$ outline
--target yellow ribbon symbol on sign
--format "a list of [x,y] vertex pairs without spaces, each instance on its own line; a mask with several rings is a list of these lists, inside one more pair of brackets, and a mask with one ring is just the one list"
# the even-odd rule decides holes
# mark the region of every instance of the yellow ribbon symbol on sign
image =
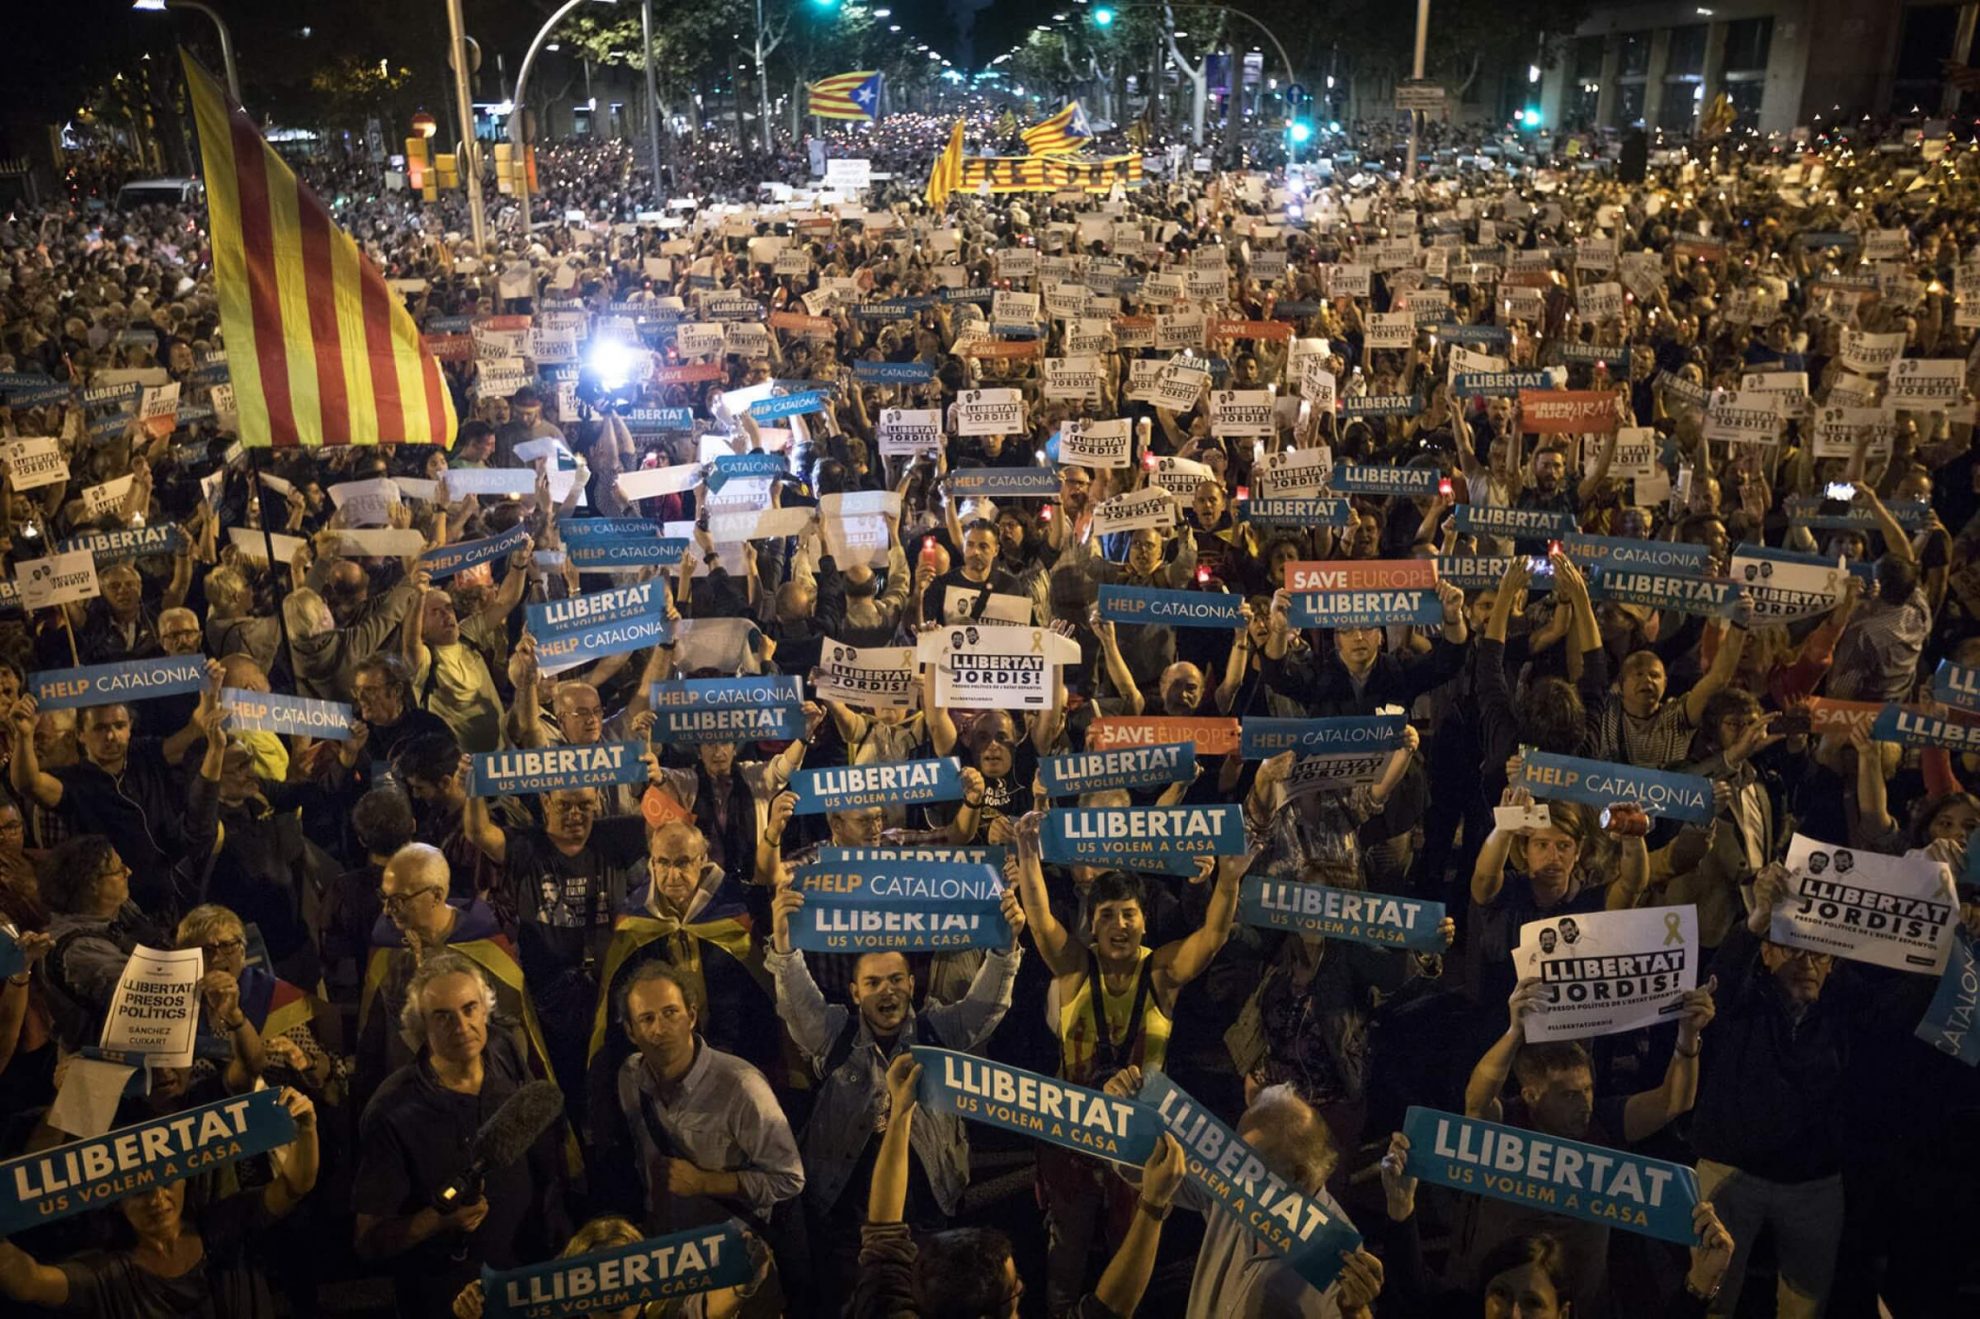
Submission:
[[1666,947],[1684,942],[1681,930],[1681,919],[1679,914],[1675,912],[1665,914],[1666,937],[1664,943]]

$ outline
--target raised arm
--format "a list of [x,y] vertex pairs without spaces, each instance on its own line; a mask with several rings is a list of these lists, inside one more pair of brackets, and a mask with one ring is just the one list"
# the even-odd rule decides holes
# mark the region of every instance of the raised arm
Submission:
[[59,807],[64,795],[64,786],[60,780],[40,770],[34,738],[38,717],[37,704],[32,696],[24,695],[16,699],[10,711],[13,734],[13,744],[8,775],[15,791],[51,810]]
[[1052,910],[1042,871],[1039,829],[1044,815],[1035,810],[1017,823],[1018,848],[1007,865],[1015,870],[1015,878],[1023,906],[1026,927],[1048,970],[1055,976],[1071,974],[1083,968],[1077,945]]
[[1721,637],[1711,666],[1685,696],[1685,714],[1687,723],[1695,727],[1703,717],[1707,703],[1730,684],[1736,674],[1749,635],[1744,627],[1735,623],[1727,626]]
[[463,806],[461,827],[463,834],[473,846],[498,866],[506,864],[506,833],[493,820],[488,798],[475,795],[468,795]]
[[1631,1145],[1647,1138],[1693,1108],[1698,1082],[1702,1032],[1715,1013],[1714,995],[1717,985],[1716,977],[1703,986],[1684,993],[1675,1048],[1659,1086],[1632,1095],[1625,1101],[1623,1137]]
[[1522,1043],[1525,1016],[1545,1001],[1547,989],[1539,978],[1525,978],[1518,983],[1508,1000],[1509,1027],[1492,1044],[1471,1071],[1466,1084],[1464,1098],[1465,1116],[1498,1122],[1502,1115],[1501,1096],[1512,1069],[1515,1057]]
[[1204,972],[1228,938],[1237,911],[1240,881],[1258,852],[1254,847],[1242,853],[1219,858],[1214,888],[1201,927],[1189,935],[1157,950],[1153,956],[1156,985],[1172,995]]

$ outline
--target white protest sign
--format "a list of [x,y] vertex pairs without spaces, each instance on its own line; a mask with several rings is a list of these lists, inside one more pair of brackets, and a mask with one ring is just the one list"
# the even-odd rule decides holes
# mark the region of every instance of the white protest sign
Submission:
[[1200,349],[1204,346],[1206,321],[1205,314],[1199,308],[1160,313],[1156,316],[1155,345],[1158,349]]
[[[1610,479],[1643,479],[1653,477],[1660,470],[1658,464],[1659,440],[1653,427],[1628,427],[1619,429],[1616,435],[1616,449],[1609,471]],[[1597,469],[1605,437],[1589,437],[1584,445],[1583,454],[1584,475],[1592,476]]]
[[1883,375],[1902,354],[1907,336],[1901,331],[1881,334],[1845,328],[1842,332],[1840,358],[1843,365],[1850,370],[1866,375]]
[[895,491],[860,491],[820,496],[818,509],[827,548],[840,567],[861,563],[877,567],[886,564],[890,539],[886,518],[900,518],[903,497]]
[[1623,308],[1623,290],[1619,283],[1605,282],[1582,286],[1576,294],[1576,308],[1584,320],[1610,320],[1621,319]]
[[808,507],[750,509],[737,512],[711,514],[708,520],[709,535],[718,543],[739,544],[747,541],[777,539],[801,534],[811,522],[816,511]]
[[1903,971],[1934,975],[1944,972],[1954,928],[1959,922],[1959,905],[1949,867],[1919,852],[1900,857],[1835,846],[1797,834],[1792,838],[1786,859],[1788,895],[1773,908],[1768,938],[1773,943]]
[[412,529],[372,528],[347,528],[337,530],[337,553],[355,557],[401,557],[420,554],[427,547],[423,533]]
[[1210,370],[1207,362],[1200,359],[1179,356],[1173,358],[1160,369],[1156,379],[1152,400],[1156,406],[1175,412],[1183,412],[1193,407],[1210,381]]
[[1210,394],[1210,412],[1213,437],[1254,437],[1270,438],[1274,433],[1273,410],[1274,396],[1270,390],[1216,390]]
[[956,405],[957,434],[966,436],[1005,435],[1023,431],[1025,424],[1025,411],[1021,391],[1013,388],[962,390]]
[[92,551],[87,548],[17,563],[15,578],[22,605],[30,610],[81,601],[96,597],[100,593]]
[[967,586],[951,585],[945,588],[940,607],[940,621],[951,623],[983,622],[987,623],[1030,625],[1033,621],[1033,609],[1029,597],[988,591]]
[[1812,452],[1816,459],[1834,458],[1847,459],[1852,456],[1859,436],[1868,431],[1869,437],[1868,454],[1872,459],[1887,458],[1893,450],[1896,420],[1893,410],[1881,408],[1847,407],[1824,407],[1816,410]]
[[1683,995],[1697,986],[1699,948],[1695,905],[1634,910],[1602,911],[1548,917],[1522,925],[1514,960],[1520,979],[1539,978],[1547,992],[1539,1007],[1524,1019],[1527,1042],[1619,1033],[1676,1019]]
[[150,1067],[188,1068],[193,1061],[199,1016],[198,983],[203,974],[203,952],[197,948],[161,951],[139,945],[133,949],[113,992],[100,1042],[105,1050],[145,1056]]
[[615,480],[616,489],[622,498],[636,500],[686,492],[698,485],[699,475],[698,468],[689,464],[661,467],[645,468],[619,474]]
[[1152,528],[1166,532],[1174,527],[1176,522],[1175,499],[1168,490],[1160,486],[1149,486],[1140,490],[1112,497],[1095,507],[1093,525],[1096,534],[1108,534]]
[[1366,332],[1366,346],[1372,349],[1408,349],[1413,341],[1415,333],[1414,319],[1409,312],[1389,312],[1385,313],[1372,313],[1365,318]]
[[386,526],[390,519],[390,509],[399,502],[400,489],[391,478],[374,478],[366,480],[340,483],[331,486],[328,492],[347,526]]
[[1806,372],[1756,372],[1743,374],[1739,393],[1743,396],[1751,394],[1775,398],[1778,413],[1783,417],[1797,415],[1806,406],[1808,399],[1808,378]]
[[687,322],[677,326],[676,345],[679,352],[683,357],[710,357],[720,355],[724,352],[727,344],[727,332],[723,322]]
[[228,531],[231,542],[241,557],[260,563],[266,563],[268,558],[267,540],[272,540],[275,557],[280,564],[285,565],[292,563],[297,550],[308,543],[305,538],[275,533],[265,539],[262,531],[244,527],[229,527]]
[[1112,350],[1116,344],[1112,319],[1104,317],[1078,317],[1068,322],[1065,339],[1067,353],[1076,355],[1100,353]]
[[914,457],[939,449],[943,442],[941,411],[937,409],[907,409],[891,408],[882,410],[878,430],[879,451],[883,457],[907,456]]
[[1124,468],[1130,465],[1132,423],[1125,418],[1100,421],[1070,419],[1063,424],[1059,440],[1059,462],[1066,464],[1094,468]]
[[1003,625],[955,624],[930,629],[917,640],[916,653],[922,664],[936,664],[936,698],[944,707],[969,709],[1043,710],[1051,707],[1057,665],[1079,661],[1077,643],[1045,628]]
[[85,488],[81,493],[87,518],[96,518],[115,511],[121,508],[134,482],[134,475],[125,475],[104,483]]
[[32,437],[10,441],[0,446],[0,462],[4,462],[14,490],[28,490],[65,482],[70,478],[69,466],[61,451],[59,439],[50,437]]
[[1902,358],[1892,364],[1888,376],[1887,403],[1909,409],[1941,409],[1957,405],[1963,398],[1966,363],[1963,359],[1926,359]]
[[1733,391],[1721,389],[1714,391],[1707,404],[1704,437],[1707,442],[1774,444],[1780,439],[1781,420],[1776,397],[1747,390]]
[[819,665],[814,674],[814,689],[819,700],[835,700],[869,709],[912,710],[917,703],[919,672],[913,647],[855,648],[827,638],[821,648]]
[[1043,360],[1044,374],[1043,397],[1050,400],[1083,401],[1097,403],[1101,400],[1101,374],[1099,358],[1091,356],[1071,356],[1059,358],[1047,358]]
[[1329,446],[1315,448],[1284,450],[1266,455],[1264,463],[1254,467],[1260,497],[1279,498],[1307,498],[1320,496],[1326,489],[1332,465],[1332,456]]

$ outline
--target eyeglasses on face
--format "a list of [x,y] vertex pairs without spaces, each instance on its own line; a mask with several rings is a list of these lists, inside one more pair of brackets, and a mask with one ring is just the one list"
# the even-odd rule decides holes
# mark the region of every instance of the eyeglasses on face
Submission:
[[385,893],[381,888],[381,898],[384,908],[389,912],[401,912],[409,909],[422,898],[430,894],[437,895],[443,891],[436,888],[425,888],[408,893],[400,894]]
[[234,937],[227,939],[203,943],[201,947],[203,952],[209,959],[219,956],[245,952],[246,944],[244,938]]

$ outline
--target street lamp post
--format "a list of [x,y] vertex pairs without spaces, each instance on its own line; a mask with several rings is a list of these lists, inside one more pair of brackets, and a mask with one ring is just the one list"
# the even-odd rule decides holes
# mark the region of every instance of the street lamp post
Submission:
[[1298,83],[1298,76],[1282,42],[1266,24],[1255,16],[1227,5],[1216,3],[1198,3],[1193,0],[1173,0],[1165,6],[1159,0],[1155,3],[1130,3],[1125,0],[1118,0],[1113,4],[1092,10],[1091,19],[1096,25],[1104,29],[1112,26],[1120,10],[1126,8],[1212,11],[1244,19],[1258,29],[1272,45],[1286,71],[1288,87]]
[[[1417,0],[1417,7],[1413,54],[1413,80],[1419,84],[1424,80],[1426,71],[1426,47],[1430,0]],[[1404,181],[1413,183],[1416,175],[1419,146],[1419,130],[1422,112],[1414,109],[1410,111],[1410,130],[1404,174]]]
[[464,182],[468,198],[472,238],[477,259],[486,254],[486,232],[471,92],[461,0],[447,0],[451,58],[453,68],[461,137],[457,155],[457,166]]
[[215,27],[220,45],[224,74],[231,98],[236,105],[241,105],[242,101],[234,51],[230,30],[220,15],[208,6],[195,0],[134,0],[133,9],[141,11],[158,12],[177,10],[195,11],[205,16]]
[[[518,150],[516,193],[521,213],[522,232],[526,240],[531,230],[526,121],[526,91],[535,60],[557,23],[586,0],[568,0],[550,16],[536,35],[527,51],[518,71],[508,135]],[[647,45],[649,86],[651,92],[650,36]],[[655,161],[656,193],[658,189],[657,147]],[[645,1],[650,16],[650,0]],[[658,124],[653,125],[657,140]]]
[[655,207],[662,197],[660,136],[661,132],[660,113],[655,70],[652,31],[652,0],[642,0],[642,22],[643,60],[648,103],[649,131],[649,154]]

